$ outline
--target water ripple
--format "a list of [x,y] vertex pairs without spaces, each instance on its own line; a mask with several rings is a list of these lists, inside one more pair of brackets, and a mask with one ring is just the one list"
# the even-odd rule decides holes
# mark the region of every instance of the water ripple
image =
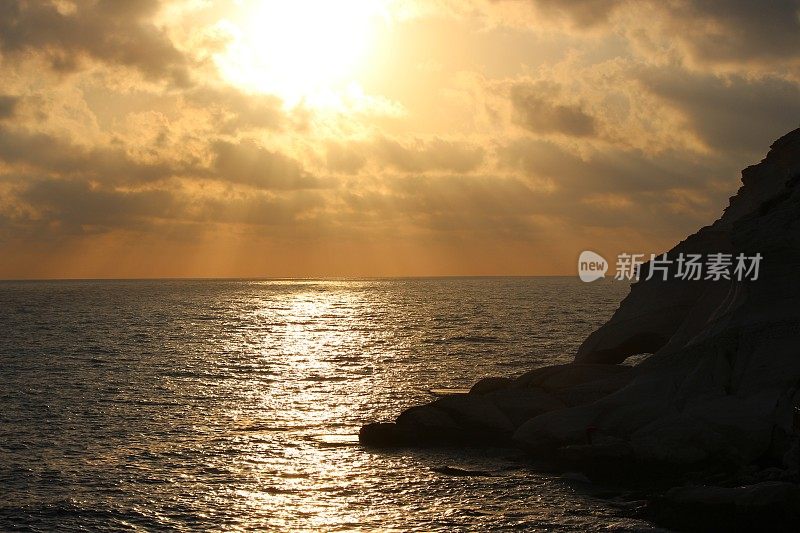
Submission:
[[[626,289],[620,285],[583,285],[571,279],[492,279],[68,282],[0,282],[0,529],[63,530],[350,530],[423,531],[534,529],[584,530],[642,526],[619,516],[612,505],[582,493],[564,481],[535,473],[507,450],[452,450],[376,452],[360,448],[353,439],[361,422],[394,418],[403,407],[428,399],[427,389],[465,387],[484,375],[515,375],[537,365],[569,360],[581,339],[609,316]],[[490,471],[488,476],[452,475],[448,472]]]

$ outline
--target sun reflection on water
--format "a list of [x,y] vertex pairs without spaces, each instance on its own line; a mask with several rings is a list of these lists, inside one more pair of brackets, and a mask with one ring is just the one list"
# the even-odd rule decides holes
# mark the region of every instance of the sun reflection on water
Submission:
[[[275,375],[291,377],[272,381],[267,387],[260,387],[254,393],[266,414],[275,418],[272,434],[251,435],[257,440],[267,438],[271,445],[257,445],[251,442],[247,453],[238,459],[250,468],[249,474],[258,488],[237,490],[237,495],[248,509],[258,509],[274,526],[277,520],[281,527],[296,528],[299,521],[312,529],[326,528],[343,523],[358,524],[363,516],[349,508],[346,496],[353,482],[348,468],[342,469],[343,449],[350,456],[354,443],[352,425],[346,422],[352,406],[350,402],[338,402],[332,405],[328,398],[330,394],[356,398],[368,397],[371,386],[358,346],[364,342],[358,326],[364,322],[361,312],[370,306],[351,286],[348,291],[338,282],[303,282],[310,290],[297,292],[298,282],[274,282],[275,286],[293,289],[261,300],[244,321],[260,325],[259,361]],[[264,486],[264,480],[275,480],[274,470],[280,471],[281,484]],[[353,466],[354,458],[348,456],[349,467]]]
[[[1,430],[6,450],[23,450],[12,458],[29,458],[19,479],[28,484],[4,497],[44,525],[40,529],[245,530],[303,531],[496,529],[522,527],[546,529],[555,524],[618,523],[618,516],[552,480],[527,471],[504,451],[400,450],[379,453],[359,447],[353,440],[363,422],[390,419],[406,406],[428,400],[427,388],[463,386],[483,375],[515,374],[534,365],[557,361],[604,318],[598,310],[612,311],[619,298],[596,287],[555,280],[433,280],[108,282],[98,291],[96,285],[26,285],[19,289],[44,326],[28,324],[29,315],[5,316],[19,345],[34,337],[45,348],[24,358],[10,358],[7,375],[16,377]],[[433,468],[455,463],[497,470],[497,477],[467,478],[443,476]],[[551,303],[564,301],[564,293],[575,308],[560,309]],[[589,319],[579,309],[593,309]]]

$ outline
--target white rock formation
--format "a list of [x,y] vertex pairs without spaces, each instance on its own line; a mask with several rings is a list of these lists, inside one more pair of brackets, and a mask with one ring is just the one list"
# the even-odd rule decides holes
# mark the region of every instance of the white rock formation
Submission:
[[629,440],[639,458],[684,463],[715,457],[740,462],[750,462],[774,451],[775,444],[792,440],[792,408],[800,402],[800,184],[800,130],[795,130],[775,142],[764,161],[743,171],[743,185],[721,218],[673,248],[669,256],[688,251],[703,253],[729,252],[763,256],[758,281],[641,281],[634,286],[610,321],[585,340],[575,362],[616,363],[635,353],[655,352],[639,366],[630,384],[594,402],[533,417],[515,431],[514,438],[527,447],[560,446],[583,441],[587,426]]
[[[561,449],[561,455],[583,457],[632,456],[640,461],[684,465],[707,461],[746,464],[769,456],[789,469],[798,469],[800,449],[792,422],[793,407],[800,404],[800,128],[775,142],[764,161],[743,171],[743,184],[720,219],[680,243],[669,253],[727,253],[763,256],[758,279],[719,281],[654,280],[637,282],[610,321],[587,338],[572,364],[535,369],[514,380],[488,377],[474,386],[470,393],[440,399],[426,406],[413,407],[400,415],[395,423],[366,425],[360,433],[361,442],[378,446],[471,443],[483,440],[513,441],[533,451]],[[613,365],[637,353],[654,353],[635,368]]]

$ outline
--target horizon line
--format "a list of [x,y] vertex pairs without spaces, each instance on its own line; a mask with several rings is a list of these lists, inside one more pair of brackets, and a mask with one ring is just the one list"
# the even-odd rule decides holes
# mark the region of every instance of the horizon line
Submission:
[[477,275],[418,275],[376,276],[277,276],[273,277],[269,276],[211,277],[176,276],[172,277],[107,277],[23,278],[0,278],[0,283],[11,282],[40,282],[47,281],[51,282],[88,281],[311,281],[318,280],[323,281],[372,280],[435,279],[467,279],[528,278],[562,278],[577,277],[577,275],[555,274],[523,274],[519,275],[509,274],[481,274]]

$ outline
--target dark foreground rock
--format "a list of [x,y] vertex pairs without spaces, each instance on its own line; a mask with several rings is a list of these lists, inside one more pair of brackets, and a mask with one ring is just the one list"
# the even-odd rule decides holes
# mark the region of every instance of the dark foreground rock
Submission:
[[606,365],[556,365],[535,370],[516,379],[489,378],[481,381],[467,394],[454,394],[440,398],[428,404],[409,408],[402,412],[394,422],[368,424],[361,429],[359,439],[362,444],[379,447],[449,445],[494,445],[517,446],[513,439],[515,432],[526,422],[546,413],[565,410],[567,406],[595,400],[598,395],[604,395],[625,385],[636,372],[630,367],[610,367]]
[[[675,258],[681,253],[720,253],[761,252],[765,257],[764,264],[770,272],[764,272],[761,284],[754,288],[759,292],[767,289],[766,285],[790,289],[791,281],[780,274],[790,272],[796,265],[796,248],[797,228],[791,226],[790,220],[796,220],[797,193],[797,178],[800,173],[800,130],[795,130],[776,141],[763,161],[742,171],[742,186],[718,220],[685,239],[668,252],[668,257]],[[584,363],[620,363],[630,355],[657,352],[668,346],[672,352],[684,346],[695,336],[708,330],[709,320],[718,311],[731,311],[729,298],[738,291],[737,300],[749,297],[750,284],[723,283],[711,280],[685,281],[671,278],[665,281],[659,276],[637,282],[610,320],[587,338],[578,350],[576,361]],[[777,298],[776,303],[786,311],[787,298]]]
[[[794,413],[800,402],[800,150],[800,129],[777,140],[763,161],[743,171],[743,184],[720,219],[678,244],[667,256],[674,259],[679,253],[728,254],[761,257],[758,279],[680,280],[659,281],[657,277],[637,282],[612,318],[584,341],[573,363],[536,369],[516,378],[484,378],[466,394],[455,395],[403,411],[394,423],[365,425],[360,437],[362,443],[374,446],[482,445],[487,443],[513,445],[540,457],[554,458],[584,471],[603,470],[610,478],[625,471],[654,479],[680,472],[687,479],[717,475],[721,486],[675,490],[660,500],[665,513],[696,508],[712,509],[712,515],[730,518],[743,513],[759,521],[775,516],[778,525],[796,520],[797,480],[800,450]],[[653,354],[635,367],[620,365],[628,356],[643,353]],[[737,487],[731,485],[749,476],[756,482]],[[780,481],[770,480],[761,472],[779,472]]]
[[483,470],[468,468],[457,467],[446,465],[447,466],[437,467],[431,469],[435,472],[450,476],[467,477],[491,477],[496,474],[487,470]]
[[[733,464],[771,463],[787,467],[797,453],[789,454],[796,441],[792,411],[800,402],[800,284],[795,280],[800,264],[800,129],[777,141],[763,162],[744,171],[742,188],[718,222],[696,234],[724,233],[728,248],[709,248],[709,242],[719,243],[717,237],[696,250],[708,254],[720,251],[763,257],[758,280],[723,279],[694,286],[691,281],[638,282],[612,319],[585,342],[575,361],[618,362],[643,347],[632,348],[631,338],[658,333],[665,341],[647,346],[654,354],[636,367],[634,375],[621,388],[614,382],[593,401],[569,403],[570,407],[533,417],[517,428],[512,440],[532,450],[555,449],[585,441],[588,427],[630,442],[633,456],[639,462],[663,462],[685,465],[723,459]],[[694,290],[693,302],[687,308],[685,295]],[[692,237],[672,251],[683,250]],[[574,385],[565,390],[572,394],[578,387]],[[559,394],[562,401],[568,397],[563,390]]]
[[800,487],[794,483],[769,481],[751,485],[731,487],[707,486],[689,486],[673,488],[652,503],[650,513],[657,521],[674,528],[690,531],[797,531],[797,527],[800,522]]

